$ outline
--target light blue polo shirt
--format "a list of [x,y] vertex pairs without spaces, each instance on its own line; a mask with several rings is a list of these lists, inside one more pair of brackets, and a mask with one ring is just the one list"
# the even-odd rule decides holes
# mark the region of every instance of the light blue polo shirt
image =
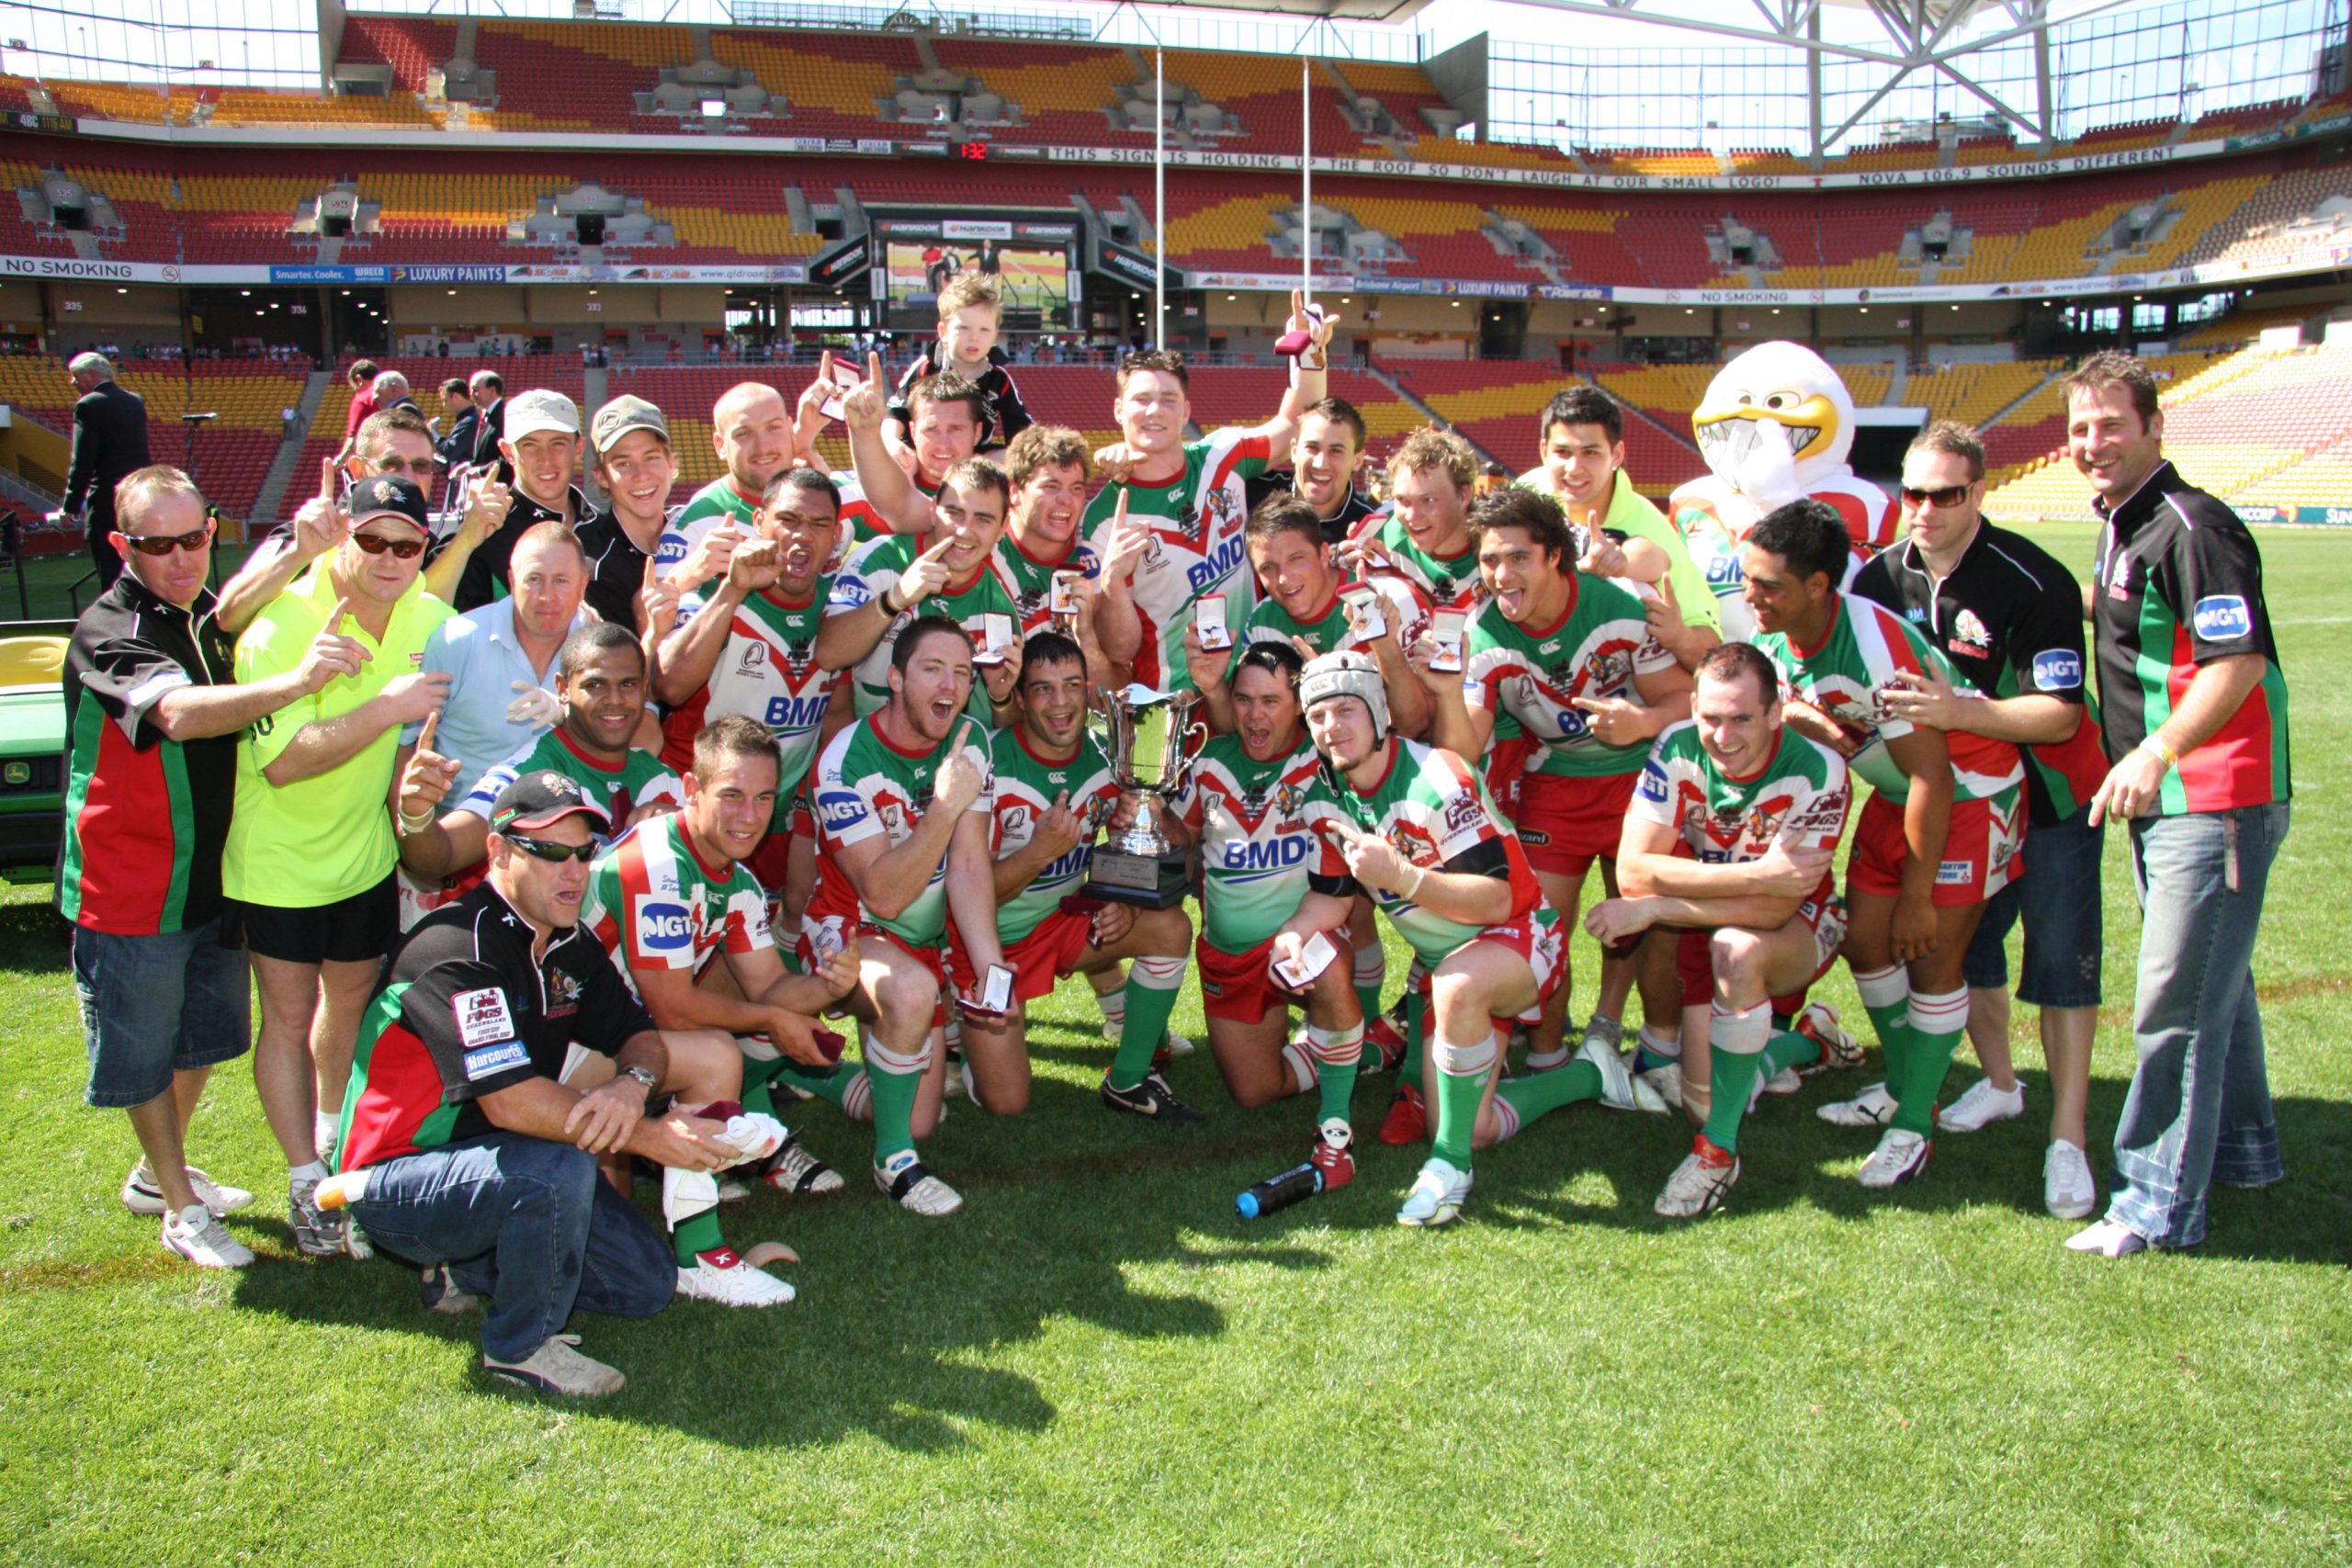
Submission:
[[[514,626],[514,601],[503,598],[470,612],[451,616],[434,631],[424,645],[422,669],[452,675],[450,694],[435,733],[434,750],[459,761],[460,771],[447,798],[454,803],[471,791],[484,773],[547,733],[543,728],[507,720],[506,711],[519,694],[513,683],[524,681],[552,692],[558,655],[552,650],[544,668],[533,668],[518,641]],[[415,741],[422,725],[410,725],[401,731],[404,744]],[[574,615],[572,630],[591,623],[584,608]]]

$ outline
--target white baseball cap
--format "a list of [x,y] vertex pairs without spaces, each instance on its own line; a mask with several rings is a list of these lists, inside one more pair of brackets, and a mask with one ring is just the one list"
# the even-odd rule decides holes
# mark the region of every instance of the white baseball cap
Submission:
[[528,434],[549,432],[577,436],[582,429],[578,408],[568,396],[551,390],[536,389],[519,393],[507,401],[503,421],[503,437],[509,442],[518,442]]

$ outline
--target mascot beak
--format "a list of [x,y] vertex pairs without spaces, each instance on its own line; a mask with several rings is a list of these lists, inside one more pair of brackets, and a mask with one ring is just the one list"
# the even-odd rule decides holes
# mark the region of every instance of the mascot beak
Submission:
[[[1693,428],[1703,448],[1724,444],[1746,451],[1757,437],[1757,421],[1770,419],[1783,429],[1793,457],[1802,457],[1806,451],[1832,435],[1838,428],[1838,413],[1829,400],[1816,392],[1780,409],[1757,402],[1743,402],[1730,407],[1693,412]],[[1790,399],[1794,393],[1785,392],[1775,395]]]

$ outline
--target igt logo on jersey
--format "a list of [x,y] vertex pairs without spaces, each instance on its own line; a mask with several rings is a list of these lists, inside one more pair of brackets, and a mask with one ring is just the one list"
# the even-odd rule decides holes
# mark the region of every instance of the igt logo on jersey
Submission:
[[2050,649],[2037,654],[2031,662],[2030,671],[2035,688],[2042,692],[2049,693],[2079,690],[2083,682],[2083,660],[2070,650]]
[[863,821],[867,814],[865,800],[855,792],[843,789],[821,790],[817,796],[818,808],[826,830],[836,833],[842,832]]
[[1666,773],[1654,761],[1645,765],[1638,785],[1639,793],[1643,798],[1655,802],[1662,802],[1668,799],[1669,791]]
[[649,953],[666,953],[683,951],[692,943],[693,923],[687,910],[681,905],[649,899],[636,903],[634,919],[637,947]]
[[2247,637],[2252,630],[2250,611],[2246,600],[2239,595],[2216,595],[2199,599],[2193,607],[2192,625],[2196,636],[2206,641],[2228,641]]

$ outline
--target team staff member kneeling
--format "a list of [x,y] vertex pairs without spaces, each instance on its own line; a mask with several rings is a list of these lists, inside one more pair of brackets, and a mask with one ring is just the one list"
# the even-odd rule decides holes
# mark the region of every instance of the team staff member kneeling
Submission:
[[[1288,642],[1261,642],[1244,649],[1228,686],[1236,729],[1206,742],[1167,829],[1171,839],[1197,843],[1201,849],[1203,929],[1196,950],[1211,1048],[1231,1095],[1245,1108],[1319,1088],[1317,1131],[1310,1156],[1330,1190],[1354,1177],[1349,1106],[1363,1050],[1363,1015],[1350,967],[1334,957],[1300,993],[1272,969],[1276,961],[1294,961],[1315,932],[1326,933],[1340,954],[1350,950],[1348,924],[1357,890],[1346,875],[1329,866],[1305,814],[1321,762],[1304,733],[1298,692],[1304,659]],[[1304,1043],[1290,1042],[1288,1017],[1294,1004],[1303,1006],[1308,1021]]]
[[[1051,631],[1034,634],[1023,648],[1013,725],[992,733],[994,890],[997,934],[1015,978],[1013,1009],[1001,1019],[974,1018],[962,1029],[967,1089],[976,1103],[995,1113],[1018,1113],[1029,1103],[1031,1072],[1025,1040],[1025,1003],[1051,993],[1059,977],[1074,973],[1099,974],[1135,960],[1117,1054],[1100,1088],[1109,1108],[1182,1125],[1199,1125],[1203,1115],[1179,1100],[1151,1066],[1182,981],[1192,931],[1182,908],[1145,911],[1118,902],[1079,910],[1069,906],[1088,874],[1096,828],[1119,804],[1107,759],[1085,730],[1090,678],[1079,644]],[[951,974],[970,993],[982,976],[959,944],[950,950]]]
[[[1344,871],[1385,913],[1430,972],[1436,1019],[1431,1097],[1438,1102],[1432,1150],[1396,1218],[1406,1225],[1437,1225],[1456,1219],[1471,1188],[1471,1147],[1510,1135],[1530,1116],[1514,1104],[1507,1115],[1494,1108],[1494,1084],[1502,1060],[1498,1031],[1540,1018],[1562,969],[1563,921],[1544,899],[1532,871],[1479,779],[1455,753],[1398,738],[1390,731],[1384,684],[1371,659],[1343,651],[1308,661],[1299,693],[1322,767],[1308,821],[1334,849],[1326,871]],[[1625,1109],[1634,1104],[1630,1080],[1613,1051],[1603,1049],[1554,1073],[1519,1080],[1535,1115],[1577,1100],[1600,1098]]]
[[1923,676],[1954,683],[1953,669],[1904,617],[1867,599],[1842,595],[1836,587],[1853,548],[1843,519],[1825,502],[1804,499],[1759,519],[1743,547],[1744,596],[1760,631],[1755,645],[1778,669],[1785,693],[1803,704],[1816,737],[1849,752],[1850,771],[1875,791],[1859,815],[1846,877],[1851,922],[1845,953],[1885,1054],[1888,1079],[1853,1100],[1822,1107],[1819,1115],[1840,1125],[1888,1128],[1857,1178],[1865,1187],[1884,1188],[1916,1178],[1929,1159],[1936,1098],[1968,1019],[1963,959],[1987,899],[2016,875],[2026,812],[2018,753],[2007,741],[1916,726],[1894,712],[1887,695]]
[[[424,1304],[449,1315],[489,1299],[481,1337],[484,1366],[495,1375],[547,1392],[590,1395],[618,1392],[623,1374],[579,1353],[564,1326],[574,1308],[626,1317],[650,1317],[676,1294],[678,1273],[661,1237],[624,1194],[598,1176],[599,1156],[630,1155],[684,1172],[708,1173],[743,1158],[742,1125],[677,1111],[648,1117],[646,1102],[689,1037],[658,1032],[577,919],[604,812],[568,780],[533,773],[512,784],[495,802],[485,880],[407,933],[366,1017],[341,1142],[341,1184],[352,1213],[386,1251],[424,1270]],[[564,1082],[573,1056],[610,1060],[615,1075],[584,1093]]]
[[[765,894],[743,862],[759,848],[773,812],[777,775],[776,745],[765,728],[741,716],[726,716],[697,737],[681,811],[642,820],[597,855],[581,919],[659,1025],[697,1031],[693,1049],[673,1051],[670,1073],[655,1087],[695,1101],[741,1097],[748,1111],[772,1115],[771,1082],[790,1060],[808,1070],[809,1090],[842,1092],[844,1074],[816,1043],[812,1017],[839,999],[851,982],[844,964],[816,976],[789,974],[775,951],[767,923]],[[687,1205],[665,1186],[664,1208],[673,1224],[680,1293],[732,1305],[765,1306],[792,1300],[792,1289],[754,1266],[723,1242],[711,1191],[707,1202]],[[767,1178],[789,1190],[828,1190],[840,1187],[839,1178],[780,1133]]]
[[[986,733],[963,716],[973,687],[972,646],[962,627],[943,616],[923,615],[902,627],[890,652],[888,703],[835,737],[820,758],[814,789],[820,829],[820,879],[803,926],[801,958],[811,969],[843,947],[855,955],[859,977],[843,1004],[860,1021],[875,1127],[875,1179],[880,1189],[911,1213],[940,1217],[959,1210],[962,1198],[921,1163],[913,1142],[937,1123],[944,1060],[933,1047],[933,1014],[950,996],[942,956],[952,912],[956,941],[974,975],[1001,962],[989,833],[993,785]],[[966,1007],[967,1021],[989,1021]]]
[[[1783,728],[1777,671],[1752,645],[1718,645],[1699,660],[1690,721],[1670,727],[1657,741],[1633,799],[1617,855],[1621,895],[1595,906],[1585,924],[1605,944],[1654,930],[1681,948],[1685,1007],[1712,1005],[1708,1029],[1711,1099],[1702,1131],[1656,1202],[1658,1214],[1690,1218],[1714,1210],[1738,1178],[1738,1128],[1760,1077],[1820,1060],[1823,1047],[1806,1034],[1771,1032],[1772,998],[1802,993],[1833,965],[1847,930],[1842,904],[1836,898],[1832,864],[1851,796],[1844,761],[1829,748]],[[1685,1071],[1696,1067],[1695,1053],[1686,1046]]]

